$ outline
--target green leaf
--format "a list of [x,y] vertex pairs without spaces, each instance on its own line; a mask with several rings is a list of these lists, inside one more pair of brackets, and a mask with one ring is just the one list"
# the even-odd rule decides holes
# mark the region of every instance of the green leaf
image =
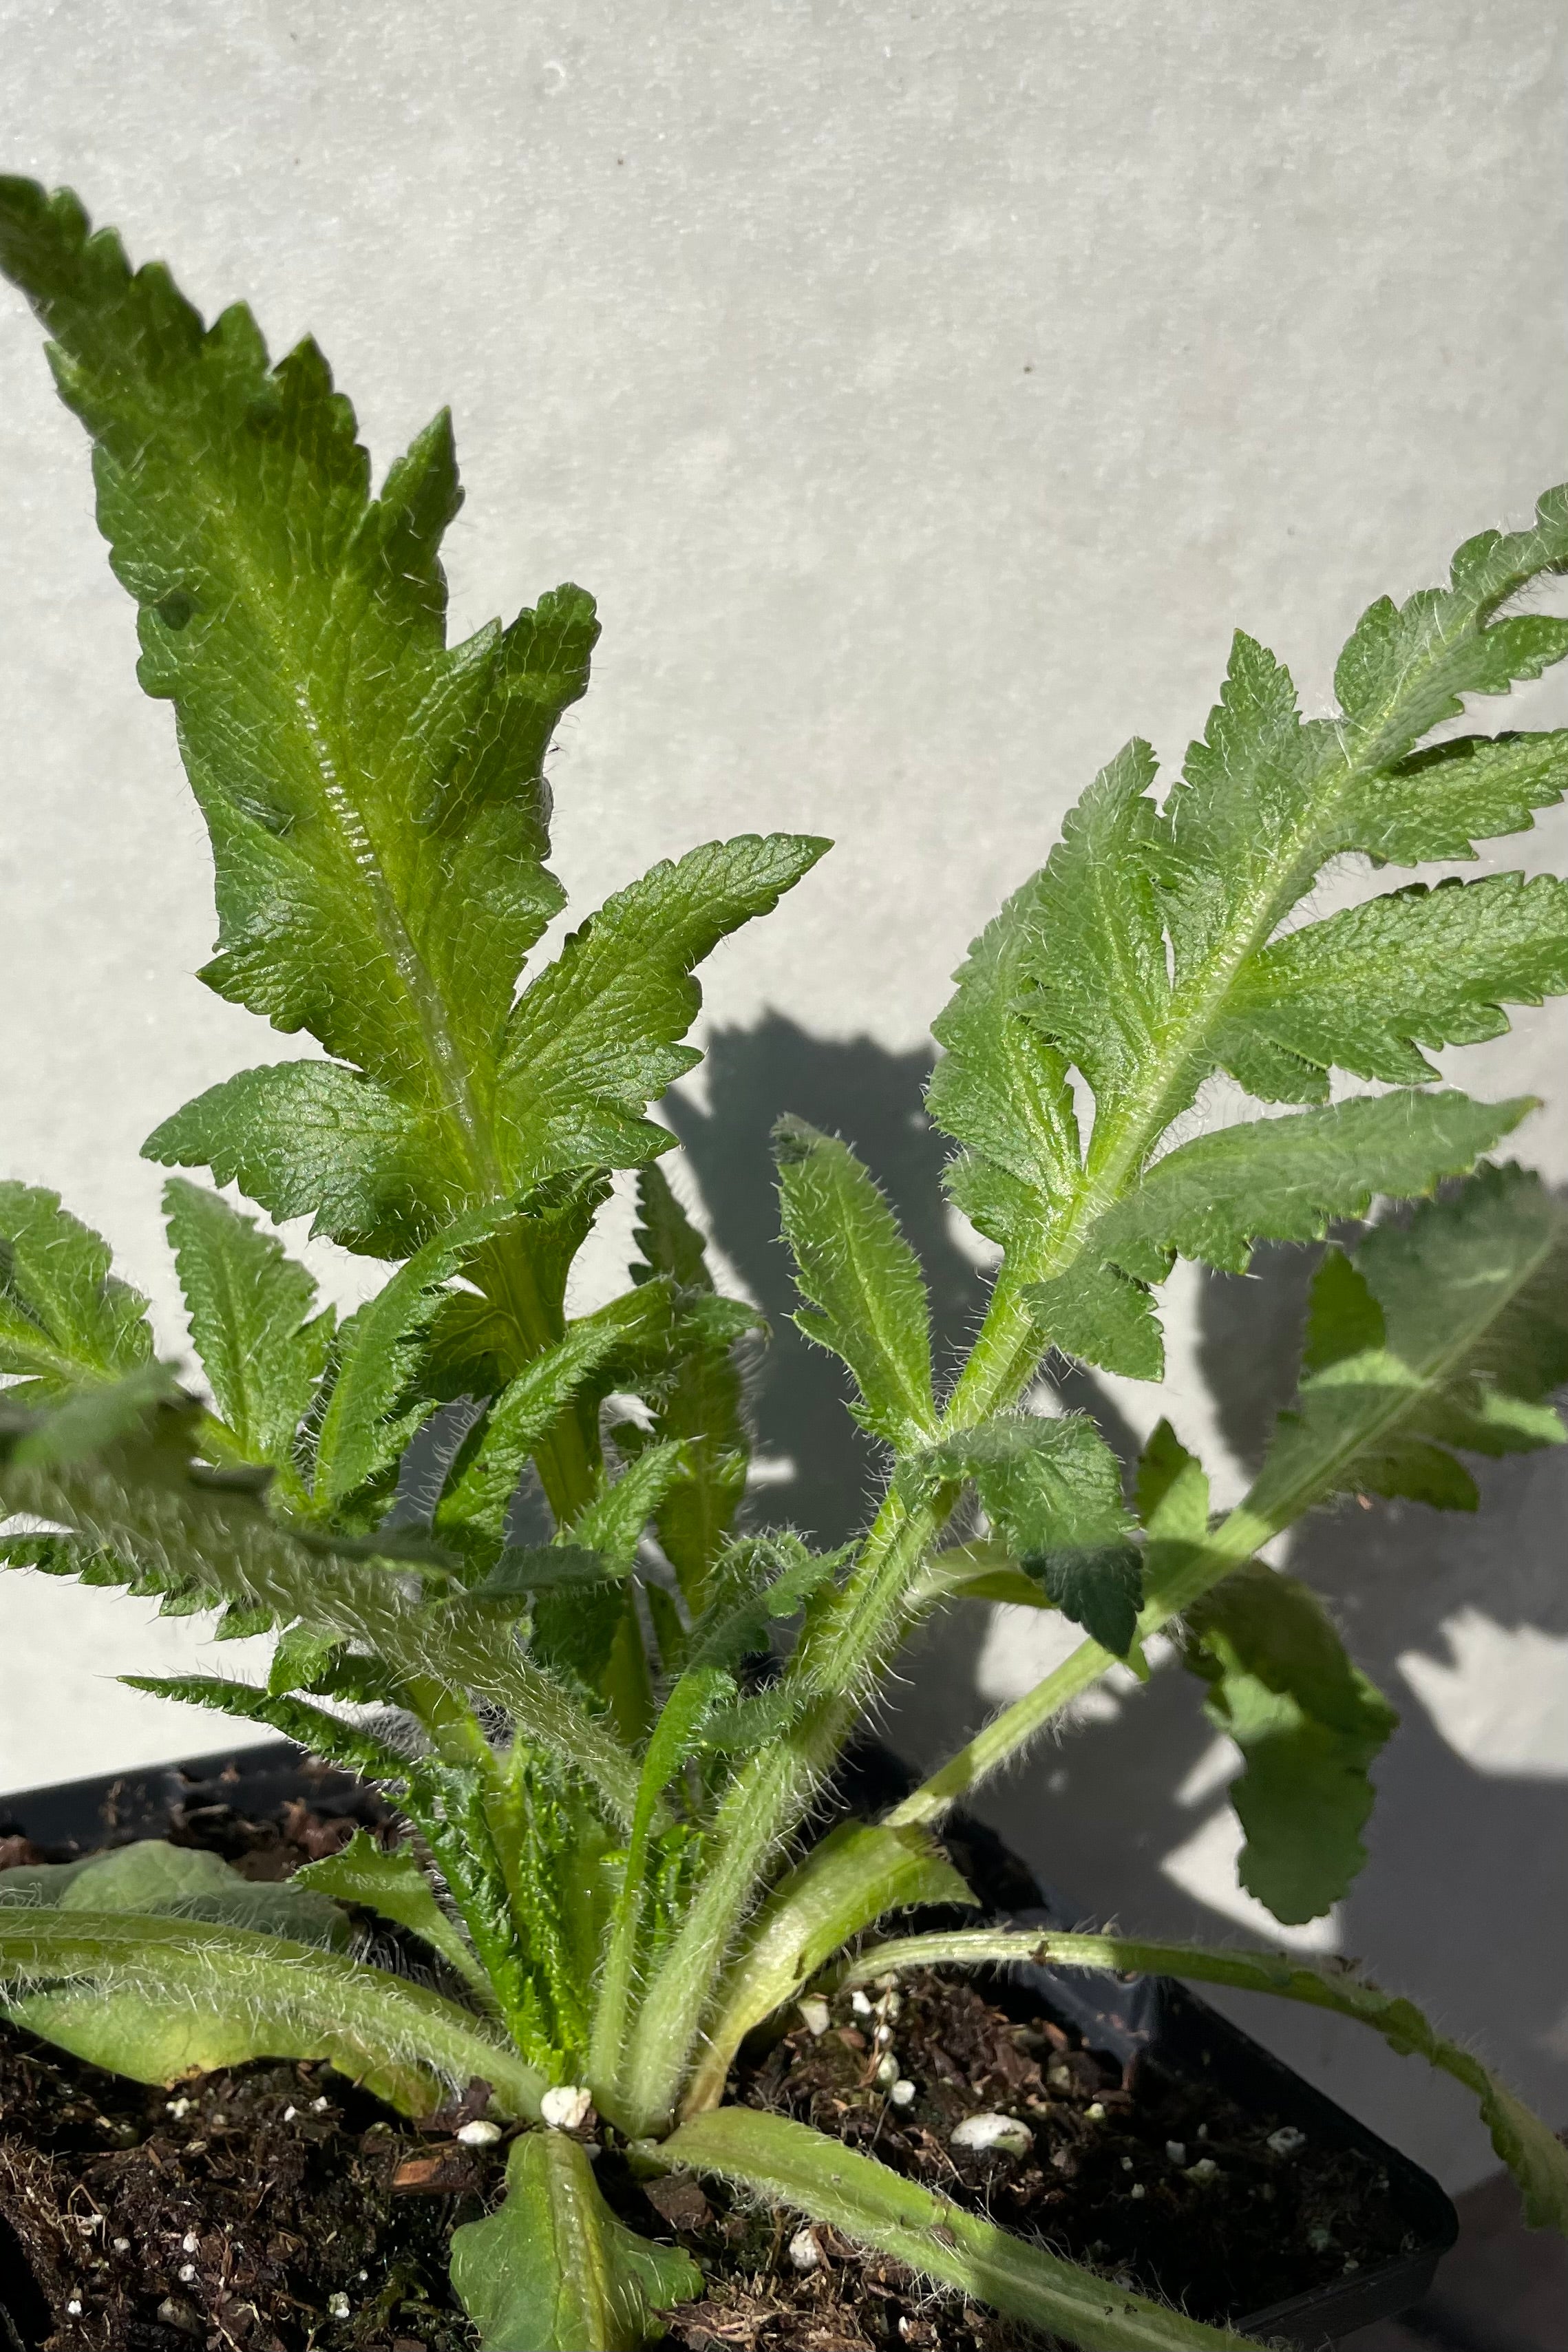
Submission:
[[163,1840],[143,1840],[74,1864],[37,1872],[0,1874],[0,1904],[44,1902],[66,1911],[127,1913],[213,1922],[280,1936],[333,1949],[344,1949],[350,1939],[349,1921],[325,1894],[310,1892],[299,1878],[277,1884],[247,1880],[215,1854],[172,1845]]
[[[495,1399],[540,1351],[565,1337],[564,1298],[570,1270],[612,1188],[609,1171],[590,1168],[551,1180],[528,1192],[515,1213],[458,1269],[465,1282],[477,1286],[449,1291],[441,1299],[422,1351],[417,1379],[419,1393],[447,1402],[459,1398]],[[515,1304],[519,1281],[537,1302],[537,1311],[520,1322]]]
[[[1268,650],[1239,630],[1234,636],[1226,681],[1201,740],[1189,744],[1181,779],[1173,785],[1151,841],[1179,985],[1229,949],[1240,919],[1257,927],[1261,905],[1265,937],[1296,902],[1316,866],[1311,849],[1304,849],[1315,795],[1323,791],[1337,746],[1330,730],[1301,727],[1291,675]],[[1204,1070],[1201,1059],[1184,1075],[1187,1086]]]
[[1186,1663],[1210,1687],[1206,1714],[1241,1748],[1246,1769],[1231,1786],[1231,1801],[1247,1837],[1238,1866],[1239,1883],[1286,1924],[1321,1916],[1344,1895],[1367,1858],[1359,1836],[1375,1801],[1367,1770],[1398,1724],[1397,1715],[1375,1686],[1352,1664],[1319,1601],[1307,1587],[1257,1562],[1223,1581],[1187,1612]]
[[407,1402],[418,1361],[418,1346],[438,1308],[443,1287],[474,1249],[504,1222],[509,1213],[500,1205],[469,1213],[416,1252],[378,1293],[346,1321],[339,1336],[337,1368],[315,1448],[315,1486],[324,1501],[339,1505],[394,1466],[434,1405],[428,1398]]
[[152,1916],[34,1906],[0,1910],[0,1979],[17,2014],[47,2021],[33,2027],[58,2045],[133,2080],[156,2084],[268,2058],[324,2061],[407,2114],[429,2114],[447,2103],[452,2081],[489,2080],[494,2104],[504,2116],[536,2116],[545,2081],[494,2028],[434,1992],[348,1956],[229,1926]]
[[920,1459],[919,1471],[935,1479],[970,1478],[994,1530],[1061,1612],[1117,1655],[1125,1655],[1132,1644],[1142,1594],[1140,1555],[1128,1539],[1132,1525],[1122,1500],[1121,1465],[1090,1421],[1081,1414],[1054,1418],[1026,1416],[996,1418],[948,1438]]
[[504,1390],[454,1457],[435,1518],[438,1530],[462,1530],[499,1538],[524,1467],[569,1403],[593,1381],[593,1376],[668,1330],[674,1305],[669,1285],[663,1281],[633,1290],[569,1326],[561,1342],[536,1357]]
[[1542,571],[1563,569],[1568,557],[1568,488],[1550,490],[1539,500],[1533,530],[1510,535],[1486,530],[1464,543],[1453,558],[1449,589],[1418,591],[1399,606],[1384,596],[1369,606],[1339,658],[1333,684],[1342,708],[1353,724],[1375,734],[1385,751],[1402,752],[1433,727],[1460,715],[1466,693],[1499,694],[1568,655],[1568,620],[1540,614],[1495,618],[1502,604]]
[[934,1431],[937,1416],[932,1396],[928,1300],[919,1265],[878,1186],[847,1146],[794,1118],[784,1118],[773,1129],[784,1233],[795,1258],[797,1284],[805,1304],[794,1318],[806,1336],[843,1359],[856,1380],[863,1402],[853,1410],[863,1425],[896,1448],[919,1444]]
[[637,1171],[637,1200],[640,1220],[632,1234],[640,1255],[630,1269],[634,1285],[668,1277],[679,1287],[712,1291],[714,1286],[706,1261],[704,1238],[684,1213],[658,1163],[650,1161]]
[[313,1233],[374,1257],[405,1256],[463,1208],[466,1190],[446,1160],[437,1121],[407,1111],[384,1087],[336,1062],[310,1060],[247,1069],[208,1089],[161,1123],[142,1145],[142,1156],[163,1164],[209,1168],[217,1184],[234,1183],[279,1222],[310,1215]]
[[1163,1378],[1164,1367],[1163,1331],[1147,1286],[1114,1265],[1084,1257],[1060,1276],[1027,1286],[1024,1295],[1039,1331],[1041,1349],[1053,1345],[1066,1355],[1127,1377],[1153,1381]]
[[97,1400],[120,1424],[109,1433],[83,1433],[76,1402],[51,1414],[24,1415],[0,1406],[0,1506],[62,1526],[83,1544],[82,1562],[126,1561],[139,1574],[154,1572],[208,1605],[267,1606],[285,1624],[298,1618],[310,1629],[360,1644],[396,1673],[484,1698],[510,1714],[522,1736],[563,1760],[596,1789],[613,1818],[629,1819],[636,1773],[617,1744],[560,1685],[498,1636],[494,1616],[480,1605],[454,1602],[428,1608],[374,1561],[360,1561],[304,1542],[268,1515],[251,1475],[204,1474],[191,1463],[201,1412],[191,1401],[163,1402],[142,1373]]
[[631,1266],[632,1281],[641,1286],[666,1276],[678,1286],[681,1300],[665,1361],[644,1374],[637,1385],[652,1408],[654,1438],[684,1445],[683,1470],[663,1497],[655,1517],[659,1541],[689,1605],[697,1612],[705,1605],[714,1568],[744,1496],[751,1446],[736,1343],[753,1333],[767,1334],[766,1320],[738,1302],[715,1297],[701,1235],[684,1215],[658,1162],[649,1162],[637,1172],[637,1200],[642,1221],[633,1231],[642,1257]]
[[1219,1949],[1128,1937],[980,1930],[912,1937],[866,1948],[839,1976],[841,1985],[870,1980],[888,1971],[957,1964],[994,1967],[1017,1963],[1181,1978],[1277,1996],[1342,2015],[1378,2031],[1398,2056],[1418,2054],[1475,2092],[1497,2152],[1522,2188],[1527,2224],[1568,2232],[1568,2146],[1470,2053],[1439,2034],[1413,2002],[1384,1990],[1341,1960],[1316,1963],[1277,1953]]
[[[1507,890],[1491,891],[1461,919],[1449,904],[1394,921],[1464,928],[1464,966],[1389,992],[1384,1034],[1369,972],[1360,1002],[1321,1035],[1249,1017],[1250,992],[1268,996],[1311,948],[1271,940],[1331,859],[1348,850],[1450,856],[1475,838],[1530,822],[1530,810],[1560,796],[1565,762],[1561,739],[1510,739],[1432,758],[1431,840],[1413,838],[1423,782],[1405,771],[1421,734],[1458,710],[1464,693],[1498,691],[1568,653],[1568,621],[1499,617],[1500,607],[1538,574],[1568,565],[1568,490],[1542,499],[1532,531],[1474,541],[1456,557],[1453,588],[1372,609],[1340,667],[1345,715],[1303,725],[1289,675],[1263,647],[1238,635],[1221,698],[1162,809],[1152,799],[1152,754],[1135,741],[1099,777],[1068,821],[1045,873],[1019,897],[1005,982],[986,997],[980,970],[954,1009],[966,1031],[951,1080],[964,1106],[949,1123],[971,1153],[953,1171],[953,1196],[1027,1279],[1072,1286],[1045,1294],[1072,1351],[1119,1370],[1149,1369],[1155,1342],[1137,1297],[1103,1281],[1105,1263],[1158,1280],[1164,1263],[1118,1255],[1094,1229],[1131,1187],[1174,1179],[1144,1175],[1170,1126],[1224,1058],[1260,1094],[1285,1100],[1314,1099],[1339,1045],[1389,1066],[1388,1035],[1473,1034],[1485,1005],[1514,990],[1525,995],[1555,969],[1544,935],[1556,919],[1542,892],[1529,899],[1532,940],[1499,937],[1502,916],[1517,934],[1519,908]],[[1048,1057],[1033,1067],[1060,1107],[1070,1065],[1094,1093],[1093,1121],[1081,1165],[1026,1118],[1007,1052],[1010,1022],[1029,1023]],[[1356,915],[1334,937],[1367,937],[1386,917]],[[971,1076],[984,1066],[993,1117],[987,1131]]]
[[1333,1220],[1362,1215],[1376,1194],[1404,1199],[1431,1190],[1442,1177],[1464,1172],[1536,1107],[1531,1097],[1484,1106],[1453,1092],[1402,1092],[1352,1099],[1327,1108],[1228,1127],[1179,1147],[1162,1159],[1096,1229],[1096,1247],[1130,1274],[1152,1281],[1163,1277],[1173,1251],[1229,1272],[1244,1274],[1258,1239],[1304,1242],[1321,1238]]
[[1412,866],[1429,859],[1470,860],[1476,856],[1473,842],[1532,828],[1532,810],[1558,803],[1568,787],[1568,730],[1452,739],[1413,755],[1384,772],[1375,801],[1357,810],[1356,846],[1381,862]]
[[460,2301],[479,2331],[480,2352],[632,2352],[665,2332],[656,2314],[704,2293],[703,2274],[680,2249],[652,2245],[616,2221],[599,2192],[589,2159],[577,2141],[560,2131],[528,2133],[514,2142],[509,2156],[506,2195],[500,2208],[484,2221],[459,2226],[451,2239],[451,2276]]
[[631,1593],[625,1580],[633,1567],[647,1524],[682,1466],[679,1446],[656,1445],[639,1454],[613,1484],[605,1485],[572,1524],[561,1530],[561,1542],[574,1552],[591,1552],[600,1559],[602,1581],[585,1591],[558,1591],[542,1595],[534,1610],[534,1649],[541,1661],[574,1677],[587,1689],[612,1699],[618,1647],[640,1641]]
[[600,1553],[576,1545],[552,1544],[536,1547],[510,1546],[503,1549],[495,1564],[479,1583],[468,1588],[469,1598],[489,1602],[514,1601],[524,1604],[536,1594],[622,1580],[630,1571],[625,1563],[611,1563]]
[[797,2210],[892,2257],[913,2271],[1086,2352],[1262,2352],[1253,2338],[1202,2325],[1002,2228],[796,2121],[733,2105],[684,2122],[658,2150],[662,2163],[716,2176],[768,2205]]
[[[975,941],[955,978],[955,992],[932,1028],[942,1052],[927,1090],[927,1108],[933,1121],[972,1154],[949,1170],[949,1182],[961,1206],[990,1238],[1013,1245],[1046,1223],[1053,1200],[1070,1194],[1078,1181],[1080,1144],[1064,1054],[1045,1041],[1018,1009],[1047,877],[1039,873],[1017,890]],[[1000,1187],[994,1181],[998,1171],[1012,1181]]]
[[685,2113],[698,2112],[721,2098],[730,2065],[745,2035],[803,1990],[837,1950],[886,1913],[924,1904],[957,1904],[973,1907],[978,1899],[935,1844],[922,1832],[847,1822],[833,1829],[774,1888],[752,1922],[719,1989],[716,2006],[705,2027],[703,2049],[688,2091]]
[[295,1439],[324,1370],[335,1319],[332,1310],[312,1317],[317,1288],[308,1271],[288,1257],[279,1243],[211,1192],[175,1178],[164,1189],[164,1210],[195,1343],[227,1433],[247,1459],[292,1468]]
[[348,1846],[297,1870],[290,1885],[316,1891],[340,1904],[351,1903],[371,1910],[416,1935],[472,1985],[488,1990],[489,1981],[462,1934],[438,1903],[427,1876],[411,1853],[405,1849],[386,1850],[366,1831],[357,1828]]
[[1202,1550],[1208,1534],[1210,1484],[1198,1461],[1182,1445],[1169,1422],[1162,1417],[1142,1450],[1138,1467],[1135,1494],[1137,1516],[1145,1531],[1144,1581],[1150,1598],[1159,1599],[1167,1584],[1176,1580]]
[[410,1760],[370,1728],[349,1721],[288,1693],[268,1690],[215,1676],[184,1675],[173,1676],[121,1676],[123,1685],[167,1701],[199,1706],[245,1720],[263,1723],[310,1753],[375,1780],[399,1786],[406,1777]]
[[[485,1984],[506,2018],[515,2041],[531,2060],[552,2072],[559,2038],[547,1993],[541,1999],[540,1975],[549,1968],[544,1950],[524,1950],[478,1773],[429,1756],[405,1757],[374,1733],[297,1698],[201,1676],[122,1677],[128,1685],[161,1697],[209,1707],[267,1724],[308,1750],[389,1787],[430,1848],[472,1938],[479,1968],[450,1927],[437,1948],[469,1979]],[[351,1676],[334,1676],[335,1695],[360,1701],[404,1696],[384,1684],[374,1661],[357,1688]]]
[[721,1556],[708,1605],[695,1619],[689,1633],[690,1666],[734,1667],[748,1656],[769,1649],[773,1626],[791,1617],[809,1603],[849,1557],[851,1546],[826,1554],[815,1553],[789,1530],[730,1545]]
[[1568,989],[1568,885],[1545,877],[1528,882],[1515,873],[1472,884],[1415,885],[1289,934],[1251,960],[1240,981],[1220,1054],[1235,1075],[1258,1095],[1280,1091],[1273,1066],[1258,1067],[1250,1056],[1254,1040],[1307,1067],[1284,1099],[1325,1099],[1332,1066],[1370,1079],[1419,1084],[1437,1074],[1417,1047],[1479,1042],[1508,1031],[1504,1002],[1534,1003]]
[[1100,1117],[1115,1118],[1155,1052],[1169,1010],[1170,982],[1161,907],[1155,887],[1158,817],[1146,793],[1158,766],[1149,744],[1135,739],[1103,770],[1067,817],[1040,881],[1022,1009],[1042,1038],[1081,1070],[1094,1090]]
[[1352,1260],[1330,1251],[1314,1281],[1304,1373],[1296,1405],[1281,1423],[1248,1505],[1281,1524],[1324,1494],[1366,1491],[1422,1500],[1441,1507],[1475,1508],[1475,1482],[1450,1448],[1495,1455],[1564,1442],[1564,1430],[1548,1398],[1568,1374],[1568,1216],[1531,1173],[1508,1166],[1484,1170],[1451,1195],[1419,1206],[1406,1223],[1378,1225],[1363,1239]]
[[510,1181],[521,1187],[572,1167],[638,1165],[670,1146],[671,1137],[643,1116],[648,1104],[701,1057],[680,1044],[700,1007],[700,991],[691,973],[716,944],[744,922],[773,908],[830,845],[820,838],[778,835],[704,845],[675,863],[664,862],[609,900],[568,939],[558,959],[526,988],[508,1023],[498,1082],[497,1112],[502,1160]]
[[62,1208],[57,1193],[11,1181],[0,1181],[0,1375],[10,1375],[14,1384],[0,1392],[13,1404],[56,1402],[84,1383],[117,1380],[150,1363],[153,1348],[145,1299],[111,1273],[109,1244]]
[[563,1542],[596,1552],[611,1568],[626,1572],[632,1567],[645,1527],[681,1465],[680,1448],[675,1445],[651,1446],[637,1456],[613,1483],[606,1484],[563,1535]]
[[[208,984],[289,1032],[308,1027],[332,1055],[374,1079],[416,1126],[454,1200],[489,1189],[486,1087],[521,961],[562,900],[545,870],[544,746],[559,712],[583,691],[595,630],[590,601],[569,587],[503,632],[493,625],[448,649],[439,541],[460,500],[448,419],[439,415],[390,471],[376,500],[351,410],[313,344],[304,343],[273,369],[249,312],[233,307],[207,331],[158,265],[132,276],[117,238],[90,235],[77,200],[13,179],[0,184],[0,266],[24,289],[51,335],[57,383],[95,441],[100,519],[117,573],[141,606],[142,683],[176,703],[184,761],[213,838],[221,931]],[[423,1221],[412,1201],[404,1207],[410,1247]]]

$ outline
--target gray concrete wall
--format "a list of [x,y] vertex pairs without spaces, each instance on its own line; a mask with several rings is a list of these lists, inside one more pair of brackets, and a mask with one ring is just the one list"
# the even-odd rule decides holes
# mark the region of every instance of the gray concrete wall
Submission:
[[[711,1081],[670,1108],[728,1256],[761,1297],[784,1305],[760,1137],[780,1108],[832,1119],[883,1167],[923,1244],[950,1336],[973,1310],[975,1269],[936,1197],[937,1149],[917,1120],[929,1024],[969,935],[1043,852],[1089,775],[1135,729],[1174,761],[1208,708],[1237,623],[1275,646],[1321,708],[1336,647],[1369,596],[1435,579],[1453,545],[1568,472],[1563,409],[1563,22],[1527,0],[1303,0],[1289,9],[1182,0],[966,0],[964,6],[632,1],[319,9],[294,0],[0,0],[5,165],[70,182],[141,257],[165,253],[204,308],[247,295],[278,348],[316,331],[384,462],[443,399],[454,402],[470,502],[448,545],[463,626],[572,575],[600,595],[605,631],[591,698],[567,722],[554,765],[561,869],[582,908],[658,856],[719,832],[784,824],[835,835],[837,852],[773,920],[723,950],[710,966]],[[177,1347],[180,1319],[141,1139],[155,1118],[227,1071],[284,1049],[193,982],[212,932],[207,857],[162,708],[135,689],[132,613],[102,563],[78,427],[56,404],[23,306],[0,297],[0,642],[6,784],[0,845],[0,1083],[6,1171],[51,1183],[109,1234]],[[1369,1871],[1326,1935],[1421,1996],[1568,2121],[1568,1608],[1562,1457],[1489,1475],[1486,1517],[1462,1526],[1412,1509],[1329,1521],[1300,1548],[1401,1708]],[[1053,1882],[1130,1923],[1224,1930],[1242,1921],[1218,1760],[1183,1676],[1164,1671],[1142,1695],[1105,1694],[1062,1747],[992,1798],[992,1813]],[[196,1636],[122,1601],[13,1578],[0,1620],[0,1788],[105,1769],[208,1741],[212,1727],[114,1689],[111,1668],[187,1658]],[[1109,1383],[1101,1404],[1136,1436],[1165,1403],[1234,1491],[1287,1362],[1298,1277],[1282,1263],[1248,1286],[1181,1280],[1170,1396]],[[1460,2184],[1490,2161],[1461,2100],[1336,2027],[1268,2016],[1267,2036]],[[841,1438],[831,1374],[785,1342],[759,1401],[780,1504],[827,1531],[856,1507],[865,1466]],[[896,1736],[923,1760],[1039,1667],[1039,1629],[977,1618],[914,1661]],[[1523,1014],[1505,1048],[1447,1058],[1461,1083],[1549,1097],[1522,1143],[1557,1182],[1568,1177],[1568,1029],[1561,1007]],[[1497,862],[1568,864],[1568,811]],[[316,1252],[337,1297],[362,1295],[363,1266]],[[1568,713],[1552,684],[1516,706],[1530,724]]]

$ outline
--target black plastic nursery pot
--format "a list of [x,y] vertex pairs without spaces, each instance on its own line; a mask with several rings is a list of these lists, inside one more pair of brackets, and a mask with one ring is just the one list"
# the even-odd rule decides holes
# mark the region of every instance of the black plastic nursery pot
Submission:
[[[1164,1979],[1110,1979],[1102,1974],[1030,1966],[990,1976],[984,1997],[1021,2021],[1044,2014],[1125,2067],[1141,2059],[1293,2127],[1320,2147],[1357,2153],[1373,2163],[1402,2232],[1397,2255],[1260,2308],[1226,2314],[1232,2326],[1316,2352],[1373,2321],[1398,2315],[1423,2295],[1458,2230],[1454,2207],[1435,2179],[1327,2098],[1184,1986]],[[0,1800],[0,1832],[55,1852],[94,1850],[169,1832],[221,1844],[225,1821],[279,1822],[291,1806],[304,1806],[313,1816],[375,1824],[388,1814],[376,1792],[281,1741],[16,1794]],[[1048,1900],[1026,1868],[984,1824],[954,1815],[943,1832],[953,1856],[995,1922],[1028,1927],[1076,1926],[1060,1901]],[[14,2237],[0,2221],[0,2343],[10,2352],[35,2352],[49,2331],[48,2307]],[[876,1815],[912,1785],[907,1769],[885,1749],[868,1745],[852,1752],[839,1771],[838,1793],[846,1811]]]

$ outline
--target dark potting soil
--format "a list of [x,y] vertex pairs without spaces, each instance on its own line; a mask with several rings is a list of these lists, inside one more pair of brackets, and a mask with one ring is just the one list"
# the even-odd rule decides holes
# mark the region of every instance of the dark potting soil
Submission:
[[[0,2212],[22,2245],[48,2309],[28,2315],[0,2247],[0,2305],[14,2304],[12,2343],[0,2313],[0,2352],[44,2341],[57,2352],[457,2352],[473,2340],[447,2284],[446,2240],[500,2192],[506,2147],[470,2151],[454,2137],[463,2110],[412,2126],[321,2065],[260,2063],[152,2090],[127,2083],[0,2025]],[[1047,2015],[1021,2018],[965,1982],[927,1974],[832,2000],[822,2032],[794,2012],[784,2037],[742,2060],[732,2095],[812,2124],[929,2186],[1127,2284],[1180,2300],[1193,2315],[1218,2321],[1367,2267],[1400,2251],[1403,2231],[1375,2157],[1303,2142],[1279,2117],[1242,2108],[1213,2087],[1143,2059],[1126,2069]],[[784,2213],[760,2213],[685,2177],[641,2184],[595,2125],[605,2193],[633,2227],[685,2244],[710,2279],[707,2297],[668,2315],[671,2339],[693,2352],[1013,2351],[1040,2339],[957,2297],[934,2298],[897,2265]],[[253,1821],[218,1802],[173,1815],[174,1840],[220,1852],[248,1876],[276,1878],[346,1842],[356,1822],[292,1800],[274,1821]],[[1027,2147],[978,2151],[952,2145],[955,2126],[977,2114],[1008,2116],[1028,2132]],[[58,1858],[5,1839],[0,1865]],[[878,2078],[889,2053],[913,2095]]]

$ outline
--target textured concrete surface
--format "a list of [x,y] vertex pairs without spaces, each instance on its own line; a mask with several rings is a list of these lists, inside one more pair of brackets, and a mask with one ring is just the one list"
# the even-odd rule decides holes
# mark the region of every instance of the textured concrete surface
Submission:
[[[1435,579],[1453,545],[1568,472],[1563,411],[1564,26],[1525,0],[1250,8],[1232,0],[977,0],[957,6],[652,0],[319,10],[291,0],[0,1],[5,165],[73,183],[140,256],[166,253],[205,308],[247,295],[275,344],[318,332],[383,464],[443,399],[453,401],[470,501],[448,544],[462,626],[574,575],[601,597],[605,632],[592,697],[567,722],[554,765],[561,868],[581,908],[655,858],[718,832],[783,824],[832,833],[839,847],[782,913],[713,960],[711,1082],[672,1108],[728,1254],[760,1297],[784,1305],[759,1137],[779,1108],[830,1117],[883,1167],[923,1243],[950,1336],[973,1311],[974,1268],[942,1213],[917,1092],[947,971],[1101,761],[1135,729],[1174,761],[1208,708],[1237,623],[1275,646],[1321,708],[1336,647],[1370,596]],[[177,1346],[180,1320],[141,1139],[158,1117],[230,1069],[289,1050],[192,981],[212,933],[206,856],[163,709],[135,689],[132,614],[101,561],[78,427],[57,405],[21,303],[0,297],[0,675],[6,771],[0,858],[0,1087],[7,1171],[53,1184],[110,1235]],[[1557,1962],[1568,1917],[1568,1605],[1561,1461],[1505,1465],[1475,1527],[1412,1511],[1331,1522],[1303,1548],[1406,1722],[1386,1762],[1373,1864],[1326,1938],[1367,1955],[1568,2119],[1568,1997]],[[1128,1920],[1224,1929],[1241,1922],[1223,1780],[1191,1689],[1165,1672],[1141,1696],[1107,1694],[1061,1749],[999,1791],[992,1809],[1047,1876]],[[114,1690],[110,1668],[188,1657],[192,1629],[143,1623],[134,1605],[15,1579],[0,1619],[0,1787],[104,1769],[208,1741],[211,1727]],[[1282,1377],[1299,1295],[1288,1265],[1246,1286],[1183,1281],[1169,1408],[1234,1488]],[[1268,2018],[1257,2028],[1462,2185],[1491,2163],[1460,2098],[1327,2023]],[[827,1530],[855,1507],[865,1465],[839,1434],[830,1375],[785,1346],[759,1401],[779,1506]],[[914,1663],[897,1736],[928,1756],[1037,1667],[1037,1630],[977,1621]],[[1447,1057],[1460,1083],[1549,1097],[1521,1145],[1559,1182],[1568,1177],[1568,1027],[1561,1006],[1522,1015],[1505,1048]],[[1568,865],[1568,811],[1489,864]],[[1162,1401],[1112,1383],[1103,1405],[1137,1435]],[[1560,683],[1521,698],[1510,716],[1541,724],[1568,712]],[[317,1251],[337,1297],[361,1295],[365,1268]]]

